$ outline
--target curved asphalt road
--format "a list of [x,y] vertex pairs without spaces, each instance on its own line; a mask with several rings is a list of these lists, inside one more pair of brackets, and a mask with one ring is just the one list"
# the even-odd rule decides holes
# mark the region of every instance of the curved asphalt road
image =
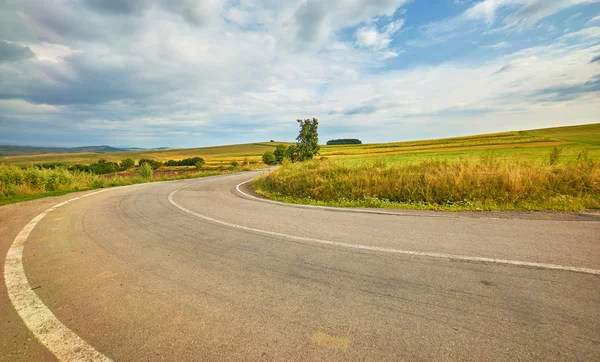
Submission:
[[[254,173],[144,185],[107,191],[69,203],[49,213],[32,231],[24,246],[23,265],[30,285],[41,300],[63,324],[105,356],[118,361],[151,360],[575,360],[600,360],[600,276],[586,273],[408,255],[318,243],[312,239],[394,249],[513,260],[600,269],[600,222],[594,218],[526,215],[518,219],[500,219],[440,213],[407,213],[403,215],[364,214],[278,205],[247,198],[236,191],[237,185],[258,175]],[[0,360],[51,360],[55,357],[29,332],[11,304],[4,284],[0,286]],[[75,196],[60,197],[0,207],[0,256],[2,260],[19,231],[33,218],[51,206]],[[252,231],[256,229],[295,236],[291,238]]]

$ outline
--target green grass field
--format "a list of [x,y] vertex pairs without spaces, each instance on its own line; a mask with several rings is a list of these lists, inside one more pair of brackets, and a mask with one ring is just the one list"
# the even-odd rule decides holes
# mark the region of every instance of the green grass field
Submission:
[[563,149],[561,160],[565,162],[574,160],[584,147],[588,149],[590,160],[600,160],[600,124],[565,127],[481,135],[422,141],[396,143],[338,146],[322,146],[321,155],[328,158],[350,164],[359,164],[377,159],[383,159],[387,162],[393,163],[410,162],[420,162],[426,160],[438,160],[479,158],[483,156],[492,156],[499,159],[508,160],[526,160],[539,163],[545,162],[551,149],[557,146]]
[[[320,156],[351,163],[359,163],[383,157],[389,162],[417,162],[427,159],[445,159],[479,157],[490,154],[497,158],[519,160],[525,159],[539,162],[543,162],[550,150],[555,146],[563,147],[563,161],[573,160],[582,148],[588,148],[591,159],[600,160],[600,123],[588,125],[510,132],[430,140],[377,144],[322,146]],[[103,153],[84,153],[7,156],[0,157],[0,163],[25,165],[38,163],[89,164],[101,158],[117,162],[125,158],[137,160],[141,158],[149,158],[164,162],[173,159],[177,160],[190,157],[203,157],[206,161],[207,166],[216,166],[229,163],[234,160],[240,162],[246,159],[250,161],[260,161],[262,154],[267,151],[271,151],[281,142],[265,142],[259,143],[184,149],[173,149],[154,151]]]
[[[575,211],[600,208],[600,124],[492,134],[423,141],[371,145],[323,146],[321,154],[326,159],[303,163],[288,164],[253,183],[254,188],[262,195],[284,202],[334,206],[448,210],[550,210]],[[559,151],[559,158],[554,162],[550,162],[550,153],[554,150]]]
[[[437,209],[480,209],[579,210],[585,208],[597,208],[600,203],[600,124],[479,135],[430,140],[377,144],[323,146],[319,158],[328,160],[304,164],[285,165],[281,170],[274,173],[270,183],[260,181],[255,184],[263,194],[285,201],[349,206],[390,207]],[[49,154],[0,157],[0,204],[72,191],[141,182],[135,170],[110,177],[68,172],[64,170],[40,170],[30,167],[25,170],[15,167],[42,163],[91,164],[101,158],[117,162],[126,158],[150,158],[161,162],[199,156],[207,160],[202,172],[194,174],[179,168],[161,168],[155,175],[155,180],[206,176],[210,174],[265,167],[260,161],[264,152],[273,150],[280,142],[259,143],[201,148],[130,152]],[[549,166],[549,154],[556,146],[561,149],[560,159],[555,165]],[[494,198],[481,196],[484,189],[488,196],[503,191]],[[585,163],[577,159],[581,153],[585,153]],[[231,166],[233,160],[244,166],[238,168]],[[394,180],[405,180],[401,185]]]

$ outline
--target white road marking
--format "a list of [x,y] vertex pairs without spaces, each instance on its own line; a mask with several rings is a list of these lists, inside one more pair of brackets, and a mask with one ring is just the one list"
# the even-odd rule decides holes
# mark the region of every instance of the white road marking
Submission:
[[[107,362],[111,360],[96,350],[62,323],[56,317],[35,293],[28,281],[23,267],[23,253],[24,245],[35,226],[49,213],[71,202],[107,191],[152,184],[150,182],[104,189],[82,195],[57,204],[38,215],[25,226],[17,236],[7,253],[4,268],[4,276],[8,294],[15,309],[26,325],[44,346],[61,361],[103,361]],[[169,180],[160,183],[180,182],[189,180]],[[237,173],[218,177],[228,177],[240,175]],[[210,179],[214,177],[207,177],[202,180]]]
[[294,204],[289,204],[278,201],[261,198],[248,194],[241,190],[241,186],[253,181],[251,180],[240,183],[236,186],[236,190],[241,194],[249,198],[263,202],[275,204],[280,205],[304,208],[310,208],[327,210],[334,211],[339,211],[356,213],[379,214],[387,215],[408,216],[415,216],[438,217],[449,217],[444,215],[429,215],[409,213],[396,212],[392,212],[376,210],[367,210],[354,208],[334,207],[312,205]]
[[[283,206],[313,209],[319,209],[331,211],[357,213],[401,216],[435,217],[446,218],[471,218],[467,216],[451,215],[424,214],[401,212],[393,212],[378,210],[354,208],[335,207],[299,204],[293,204],[257,197],[249,194],[241,190],[241,186],[251,182],[254,180],[249,180],[241,183],[236,186],[236,190],[241,194],[248,198],[263,202],[270,203]],[[486,216],[479,219],[496,220],[506,220],[502,218]],[[586,220],[578,220],[575,222],[586,223],[600,223],[600,221]]]
[[4,276],[8,294],[15,309],[26,325],[43,345],[60,360],[65,361],[112,361],[96,350],[57,319],[55,315],[46,307],[33,290],[27,279],[23,265],[23,254],[24,244],[35,227],[48,213],[66,204],[79,199],[107,191],[108,188],[71,199],[53,206],[37,216],[26,225],[16,237],[7,254],[4,267]]
[[[112,361],[107,357],[99,352],[59,321],[53,313],[46,307],[33,290],[27,279],[23,265],[23,253],[24,245],[35,226],[49,213],[71,202],[100,193],[113,190],[145,185],[150,183],[139,184],[99,190],[57,204],[38,215],[26,225],[16,237],[7,254],[4,267],[4,276],[8,294],[13,306],[26,325],[44,346],[61,361]],[[591,274],[600,275],[600,270],[585,268],[564,266],[551,264],[465,256],[437,253],[410,251],[331,241],[290,235],[242,226],[215,219],[189,210],[178,204],[173,199],[173,195],[180,190],[193,184],[191,183],[179,188],[171,193],[168,197],[169,202],[181,210],[196,217],[218,224],[230,227],[272,236],[349,248],[427,257],[503,264],[568,271]],[[241,193],[251,198],[259,198],[243,193],[239,188],[240,184],[236,189]],[[231,174],[223,177],[236,176],[240,174]],[[188,181],[186,180],[173,180],[167,182]],[[269,200],[258,199],[265,202]]]
[[440,253],[404,250],[341,242],[325,240],[321,239],[297,236],[254,228],[215,219],[205,215],[194,212],[180,205],[174,201],[173,195],[182,189],[194,184],[189,184],[181,187],[172,192],[168,197],[169,202],[176,207],[184,212],[204,220],[225,226],[233,228],[276,237],[335,246],[340,247],[372,251],[435,258],[464,261],[478,262],[520,266],[554,270],[558,270],[598,275],[600,275],[600,270],[588,268],[557,265],[553,264],[502,259],[483,257],[478,257]]

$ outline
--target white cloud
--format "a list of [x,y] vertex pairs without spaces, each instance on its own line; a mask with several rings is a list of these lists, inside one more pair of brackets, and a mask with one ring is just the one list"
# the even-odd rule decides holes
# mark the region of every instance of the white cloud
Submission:
[[[481,0],[457,16],[428,24],[422,27],[422,31],[425,38],[411,41],[408,45],[417,46],[427,46],[443,42],[461,34],[476,30],[472,25],[482,21],[488,26],[488,33],[519,30],[533,26],[543,19],[575,5],[587,4],[600,2],[600,0]],[[503,19],[499,19],[500,14],[505,15],[504,10],[511,10]]]
[[506,42],[507,41],[503,41],[495,44],[481,46],[481,48],[490,49],[499,49],[506,48],[510,46],[510,43]]
[[505,128],[521,129],[552,124],[566,124],[595,122],[594,105],[600,97],[600,89],[578,94],[561,94],[561,89],[571,91],[597,77],[597,68],[588,65],[590,58],[600,50],[600,45],[572,47],[561,43],[545,47],[533,47],[478,65],[459,63],[449,63],[437,66],[398,71],[364,77],[358,82],[337,87],[323,101],[344,116],[339,122],[350,124],[366,117],[372,125],[401,129],[403,123],[410,122],[422,124],[443,122],[444,127],[450,128],[464,123],[487,131]]
[[[403,20],[387,21],[405,0],[242,1],[224,4],[218,1],[197,9],[194,1],[183,1],[169,7],[156,2],[152,6],[127,8],[123,14],[115,15],[116,9],[77,9],[79,2],[53,1],[50,6],[31,0],[23,2],[23,23],[36,34],[17,43],[29,46],[38,58],[0,63],[0,100],[0,107],[8,110],[0,115],[0,133],[29,125],[34,133],[43,131],[43,125],[52,125],[53,132],[69,133],[75,128],[78,135],[103,133],[126,144],[151,141],[154,146],[194,146],[213,143],[251,142],[295,133],[293,120],[300,117],[321,117],[324,124],[362,130],[366,141],[403,139],[404,124],[412,124],[414,130],[429,130],[432,123],[453,132],[462,124],[481,125],[483,132],[509,121],[518,129],[553,123],[584,122],[592,117],[592,92],[578,94],[576,98],[558,100],[556,94],[542,92],[556,86],[574,87],[594,79],[597,69],[588,63],[600,50],[597,45],[598,27],[592,27],[568,34],[550,47],[534,47],[482,63],[468,63],[468,59],[431,66],[396,70],[382,69],[386,59],[396,57],[401,51],[391,46],[394,37],[402,28]],[[336,37],[342,28],[359,26],[352,42]],[[497,19],[497,8],[488,8],[479,19]],[[508,47],[507,40],[486,46],[497,49]],[[199,13],[186,20],[183,15],[188,7]],[[454,29],[450,20],[437,29]]]
[[280,5],[280,10],[276,13],[277,25],[271,28],[282,35],[282,39],[292,40],[295,47],[303,50],[317,48],[330,41],[335,32],[342,28],[370,22],[375,18],[384,16],[391,17],[400,7],[411,0],[299,0],[291,0],[289,1],[269,1]]
[[568,33],[564,35],[559,39],[563,40],[561,39],[577,38],[578,37],[588,39],[600,38],[600,26],[593,26],[591,27],[585,28],[580,30]]
[[39,43],[31,43],[27,44],[30,49],[35,53],[37,59],[44,61],[59,62],[63,58],[67,56],[75,54],[81,51],[75,51],[67,46],[58,44],[53,44],[45,42]]
[[358,29],[355,34],[356,42],[359,46],[372,48],[376,50],[380,50],[388,47],[391,40],[385,33],[379,33],[375,27],[371,26],[372,27],[363,27]]
[[469,19],[482,19],[491,25],[496,19],[497,14],[501,8],[514,8],[519,9],[507,16],[504,20],[505,28],[511,28],[523,26],[530,26],[535,24],[542,19],[568,7],[575,5],[598,2],[598,0],[484,0],[465,11],[464,16]]
[[389,34],[393,34],[397,32],[401,29],[404,24],[404,20],[402,19],[398,19],[398,20],[390,22],[384,27],[385,31],[385,33]]
[[[364,26],[357,29],[354,35],[356,44],[361,47],[368,48],[379,51],[380,50],[386,50],[392,41],[393,35],[400,30],[404,23],[402,19],[390,22],[381,28],[384,31],[379,31],[374,25]],[[386,51],[383,56],[383,58],[388,58],[399,55],[396,52]]]

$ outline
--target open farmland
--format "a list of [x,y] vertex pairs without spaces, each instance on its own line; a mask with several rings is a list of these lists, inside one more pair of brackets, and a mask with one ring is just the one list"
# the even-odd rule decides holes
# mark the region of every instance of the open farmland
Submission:
[[[383,175],[396,175],[406,173],[399,168],[395,174],[390,168],[408,165],[412,173],[421,168],[424,174],[437,167],[450,176],[459,169],[473,179],[470,186],[457,179],[455,189],[483,189],[479,184],[481,167],[486,168],[485,175],[494,174],[503,179],[502,185],[509,183],[517,176],[525,181],[529,177],[524,171],[539,167],[537,174],[544,174],[555,183],[568,182],[596,190],[597,167],[588,168],[574,167],[583,151],[587,163],[596,164],[600,161],[600,124],[480,135],[431,140],[378,144],[323,146],[320,157],[328,159],[328,166],[295,164],[275,173],[287,177],[268,184],[257,184],[265,195],[292,202],[321,201],[334,205],[426,208],[545,209],[577,210],[585,208],[595,208],[598,204],[595,192],[577,191],[580,202],[547,201],[550,195],[536,191],[528,200],[523,199],[518,206],[514,200],[502,199],[465,203],[472,193],[446,193],[441,197],[424,196],[415,198],[415,192],[400,196],[394,190],[392,181],[370,179],[374,172]],[[28,167],[23,172],[17,169],[28,165],[57,163],[65,165],[92,164],[102,158],[110,162],[118,162],[129,157],[135,161],[144,158],[163,162],[201,156],[206,161],[201,171],[188,167],[162,167],[154,173],[154,180],[194,177],[262,168],[261,156],[264,152],[274,150],[280,142],[259,143],[187,149],[101,153],[73,153],[9,156],[0,157],[1,175],[0,192],[4,203],[61,192],[141,182],[138,170],[134,169],[110,175],[89,176],[79,173],[66,174],[66,170],[51,171]],[[298,185],[291,191],[294,184],[309,185],[302,180],[323,172],[327,174],[363,175],[360,182],[349,177],[343,178],[348,185],[379,184],[370,191],[365,187],[357,194],[349,189],[344,195],[341,186],[335,183],[341,180],[329,180],[331,187],[340,191],[323,198],[325,194],[309,190],[300,190]],[[563,174],[589,172],[590,177],[577,181],[553,178],[556,171],[548,170],[549,154],[555,148],[560,151],[555,166],[572,167]],[[501,167],[496,164],[491,168],[480,160],[502,162]],[[490,181],[486,185],[488,196],[494,191],[494,182]],[[13,184],[13,180],[42,180],[36,183],[18,182]],[[378,197],[395,201],[391,204],[379,202]],[[441,165],[432,163],[459,162],[460,164]],[[387,182],[386,192],[377,188]],[[514,191],[520,196],[523,192],[520,186]],[[428,183],[422,187],[440,188]],[[22,172],[36,176],[20,176]],[[313,183],[314,188],[322,187]],[[439,205],[444,198],[444,206]]]
[[[374,158],[384,157],[390,162],[400,162],[414,160],[478,157],[492,153],[496,157],[508,159],[523,159],[543,161],[553,147],[558,146],[563,149],[562,160],[571,160],[575,158],[582,147],[588,148],[591,159],[600,159],[600,123],[587,125],[524,131],[518,131],[439,139],[377,144],[322,146],[320,156],[335,159],[344,159],[350,162],[360,162]],[[98,153],[47,154],[35,155],[9,156],[0,157],[0,163],[6,163],[22,165],[44,163],[61,163],[66,165],[81,164],[89,164],[101,158],[116,162],[126,158],[138,159],[148,158],[163,162],[197,156],[205,158],[207,167],[215,167],[235,161],[241,162],[246,158],[250,161],[260,161],[264,152],[273,150],[280,142],[264,142],[258,143],[198,148],[149,151]]]
[[425,141],[372,145],[328,146],[321,151],[329,159],[300,163],[287,163],[280,169],[254,181],[253,186],[262,195],[285,202],[336,206],[401,208],[447,210],[551,210],[574,211],[600,208],[600,124],[484,135]]
[[557,147],[562,148],[561,161],[575,160],[582,148],[587,148],[591,159],[600,160],[600,124],[586,125],[499,133],[441,139],[380,144],[326,146],[321,147],[321,155],[333,159],[344,159],[344,162],[355,163],[369,162],[374,158],[384,158],[388,162],[394,163],[401,162],[416,162],[426,160],[434,160],[491,156],[501,159],[512,160],[526,160],[538,162],[544,162],[552,148]]
[[246,144],[184,149],[172,149],[153,151],[141,151],[125,152],[91,153],[48,154],[32,155],[10,156],[0,157],[0,163],[7,163],[24,165],[42,163],[59,163],[67,165],[80,164],[89,164],[94,162],[101,158],[114,162],[118,162],[123,159],[130,158],[136,160],[147,158],[163,162],[199,156],[205,159],[207,165],[218,165],[222,163],[228,163],[234,160],[240,162],[247,158],[251,161],[259,161],[262,154],[266,151],[271,150],[279,143],[273,143],[272,145],[268,144]]

